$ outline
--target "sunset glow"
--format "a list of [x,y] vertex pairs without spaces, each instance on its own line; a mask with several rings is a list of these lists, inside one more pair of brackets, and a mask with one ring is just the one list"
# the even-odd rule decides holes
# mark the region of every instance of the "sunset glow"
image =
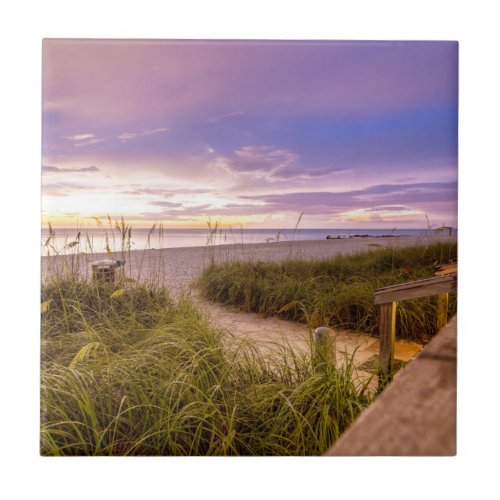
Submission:
[[92,224],[94,217],[124,217],[139,228],[160,222],[166,227],[206,227],[208,219],[223,225],[266,228],[293,227],[302,212],[302,226],[313,228],[424,228],[427,224],[457,226],[457,43],[448,42],[243,42],[58,40],[44,40],[43,56],[42,218],[57,226]]

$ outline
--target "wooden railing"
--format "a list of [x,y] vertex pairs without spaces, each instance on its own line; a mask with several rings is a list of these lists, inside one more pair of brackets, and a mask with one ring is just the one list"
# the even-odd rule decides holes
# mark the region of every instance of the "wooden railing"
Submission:
[[380,305],[380,358],[379,389],[383,388],[392,378],[393,372],[396,331],[396,311],[398,301],[414,299],[429,296],[438,295],[437,314],[437,329],[441,329],[447,322],[448,305],[448,293],[457,290],[457,263],[435,266],[436,277],[380,288],[375,291],[375,303]]

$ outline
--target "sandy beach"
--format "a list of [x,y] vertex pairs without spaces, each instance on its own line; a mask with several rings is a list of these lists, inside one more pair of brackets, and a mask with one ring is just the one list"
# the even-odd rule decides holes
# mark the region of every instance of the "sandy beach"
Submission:
[[[178,297],[183,293],[189,294],[196,303],[199,309],[208,315],[213,326],[224,330],[236,337],[256,342],[260,349],[272,356],[275,349],[285,344],[306,353],[310,348],[310,333],[306,325],[255,313],[244,312],[206,300],[196,288],[196,281],[204,268],[214,262],[254,260],[267,261],[280,261],[290,258],[317,260],[341,254],[350,254],[373,250],[382,247],[398,247],[429,244],[457,238],[444,235],[426,236],[405,236],[389,238],[375,237],[337,239],[318,241],[274,242],[275,243],[176,248],[157,250],[132,251],[125,255],[126,263],[124,269],[125,275],[140,281],[151,281],[166,285],[173,297]],[[336,329],[338,362],[342,362],[345,353],[354,354],[358,366],[377,356],[379,348],[378,340],[373,337],[356,332]],[[124,257],[119,251],[111,254],[101,254],[49,257],[42,257],[42,277],[66,266],[73,267],[90,279],[92,262],[104,258],[119,259]],[[395,358],[404,362],[412,359],[422,346],[414,342],[397,340]],[[358,370],[358,374],[363,380],[373,375]],[[371,383],[376,388],[376,378]]]
[[[196,247],[138,250],[127,252],[124,257],[126,261],[124,271],[127,276],[140,281],[156,280],[168,287],[173,296],[192,290],[196,280],[204,268],[212,262],[255,260],[266,261],[280,261],[290,258],[312,260],[318,260],[341,254],[349,254],[372,250],[382,247],[397,247],[428,244],[440,241],[455,241],[455,237],[437,234],[429,236],[371,237],[361,237],[313,241],[278,242],[254,244],[234,244]],[[119,259],[123,257],[120,251],[109,254],[101,254],[42,257],[42,278],[50,273],[68,266],[79,270],[84,276],[91,278],[91,263],[100,259]]]

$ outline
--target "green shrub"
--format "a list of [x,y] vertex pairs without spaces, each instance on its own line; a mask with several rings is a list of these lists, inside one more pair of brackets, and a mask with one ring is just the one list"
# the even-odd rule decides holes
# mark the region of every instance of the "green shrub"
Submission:
[[97,287],[90,283],[67,278],[46,282],[42,287],[41,454],[46,455],[316,455],[324,453],[371,400],[366,383],[355,383],[352,376],[353,366],[349,358],[342,367],[314,367],[310,356],[281,348],[271,360],[250,344],[242,344],[229,335],[213,329],[188,299],[172,302],[165,289],[131,285],[120,288]]
[[[256,261],[215,263],[205,270],[200,280],[200,285],[205,295],[211,300],[238,307],[243,310],[257,312],[302,322],[309,322],[312,327],[325,325],[356,330],[372,334],[378,334],[379,309],[374,303],[374,293],[377,288],[434,276],[434,266],[439,263],[446,263],[457,258],[457,243],[438,243],[432,245],[401,248],[383,248],[364,253],[349,255],[339,255],[333,258],[315,261],[291,260],[275,263]],[[436,297],[430,297],[416,300],[399,302],[397,316],[397,330],[399,338],[427,341],[436,331]],[[456,294],[451,294],[448,313],[453,314],[456,310]]]

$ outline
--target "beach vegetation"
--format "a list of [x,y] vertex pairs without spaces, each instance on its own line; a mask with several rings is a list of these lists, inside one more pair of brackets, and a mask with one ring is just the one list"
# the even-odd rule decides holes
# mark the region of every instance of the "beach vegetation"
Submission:
[[229,332],[214,329],[188,297],[172,300],[166,288],[123,279],[116,283],[104,285],[85,280],[72,273],[61,273],[46,278],[41,286],[41,454],[52,456],[85,455],[141,456],[158,455],[318,455],[324,453],[372,400],[367,381],[355,381],[353,360],[347,356],[340,366],[313,363],[311,353],[297,352],[284,345],[276,345],[271,354],[264,354],[252,343],[235,339]]
[[[265,262],[253,258],[245,261],[227,260],[213,264],[204,271],[199,282],[200,288],[208,299],[240,309],[300,322],[308,323],[310,327],[327,326],[353,330],[378,335],[379,308],[374,302],[374,292],[378,288],[434,276],[434,266],[457,260],[457,242],[449,241],[409,247],[377,247],[367,252],[338,255],[327,259],[311,260],[291,258],[278,262]],[[426,342],[436,333],[436,297],[428,297],[420,299],[399,302],[396,323],[398,338]],[[449,315],[456,313],[456,292],[450,295]]]

